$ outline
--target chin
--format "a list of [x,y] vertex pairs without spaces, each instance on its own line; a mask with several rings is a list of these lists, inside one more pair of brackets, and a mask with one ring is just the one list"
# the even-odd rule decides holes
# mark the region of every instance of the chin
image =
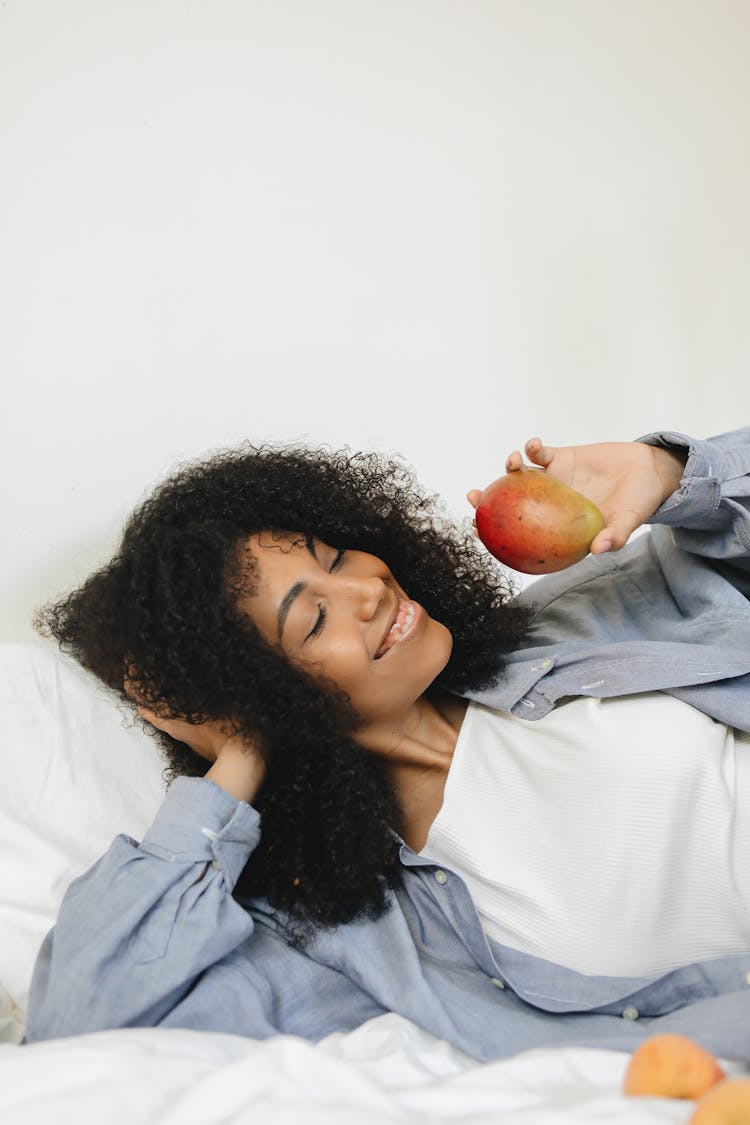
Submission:
[[431,624],[434,631],[431,639],[434,646],[436,661],[439,665],[436,669],[434,674],[436,678],[443,670],[449,661],[453,647],[453,639],[450,630],[440,622],[431,619]]
[[433,624],[440,633],[444,642],[447,646],[449,654],[452,650],[453,644],[453,637],[448,627],[441,622],[431,619]]

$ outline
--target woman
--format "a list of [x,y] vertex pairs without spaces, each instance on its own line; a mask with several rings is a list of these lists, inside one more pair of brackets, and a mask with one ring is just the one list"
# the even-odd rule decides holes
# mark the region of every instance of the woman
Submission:
[[[554,1041],[630,1047],[646,1030],[689,1029],[719,997],[721,1019],[708,1038],[716,1053],[749,1055],[750,887],[742,876],[750,850],[739,798],[746,779],[741,732],[749,730],[748,555],[750,433],[743,431],[700,443],[669,433],[631,442],[548,450],[535,438],[525,447],[529,459],[596,501],[607,519],[587,560],[511,601],[501,572],[469,535],[450,527],[404,466],[372,456],[252,447],[188,468],[161,487],[132,518],[113,562],[42,618],[42,626],[110,686],[131,698],[163,738],[176,779],[141,845],[119,836],[103,859],[72,886],[37,962],[29,1011],[28,1039],[130,1025],[202,1027],[264,1037],[282,1030],[316,1039],[391,1009],[482,1059]],[[643,867],[631,878],[624,908],[602,919],[610,868],[594,863],[598,851],[632,875],[635,859],[653,855],[657,873],[686,841],[676,831],[696,793],[706,798],[695,835],[713,853],[694,885],[712,889],[708,923],[683,939],[693,883],[683,878],[665,939],[652,932],[665,922],[648,898],[664,896],[663,883],[642,887]],[[659,796],[627,846],[634,812],[602,805],[632,776],[637,796],[652,783]],[[648,519],[680,528],[655,530],[620,551],[633,530]],[[726,786],[728,757],[743,764],[736,786]],[[553,822],[563,806],[574,809],[570,832]],[[599,752],[628,731],[617,757]],[[669,745],[654,756],[644,729]],[[564,849],[566,837],[581,835],[584,848]],[[545,792],[549,771],[571,761]],[[644,777],[652,759],[670,768]],[[523,463],[517,451],[507,461],[509,472]]]

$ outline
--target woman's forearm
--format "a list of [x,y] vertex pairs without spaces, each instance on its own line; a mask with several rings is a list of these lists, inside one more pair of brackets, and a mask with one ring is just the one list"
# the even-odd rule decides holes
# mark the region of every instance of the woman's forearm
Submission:
[[29,1003],[27,1037],[31,1041],[126,1026],[158,1026],[207,971],[253,935],[253,917],[231,896],[236,879],[261,836],[256,812],[199,779],[177,778],[141,844],[119,835],[103,858],[70,886],[62,902],[55,927],[46,938],[35,966]]

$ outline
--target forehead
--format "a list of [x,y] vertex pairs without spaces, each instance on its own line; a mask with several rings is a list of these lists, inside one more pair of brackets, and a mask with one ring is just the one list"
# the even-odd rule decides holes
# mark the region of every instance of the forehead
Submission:
[[303,562],[310,562],[315,560],[315,542],[312,536],[303,533],[275,530],[263,531],[251,535],[238,543],[234,571],[231,581],[242,607],[248,609],[249,599],[256,600],[274,591],[279,584],[288,584],[291,575],[300,568]]
[[315,542],[312,536],[296,532],[273,530],[266,530],[250,535],[237,544],[236,558],[239,581],[238,588],[242,587],[247,594],[252,594],[260,583],[266,583],[274,574],[288,570],[289,566],[303,558],[310,559],[315,557]]
[[[313,547],[314,539],[311,535],[299,532],[280,530],[265,530],[249,536],[247,544],[257,561],[261,563],[267,558],[291,555],[302,552],[310,552]],[[271,552],[270,556],[265,554]]]

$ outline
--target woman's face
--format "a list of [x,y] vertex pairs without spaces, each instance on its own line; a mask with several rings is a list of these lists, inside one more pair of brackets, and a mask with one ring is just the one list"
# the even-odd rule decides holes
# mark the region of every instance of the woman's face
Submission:
[[375,556],[356,550],[339,551],[315,538],[287,533],[265,532],[251,536],[247,544],[256,562],[253,594],[241,598],[240,605],[269,642],[279,644],[290,660],[314,674],[317,669],[347,692],[355,709],[368,723],[398,721],[446,666],[453,644],[449,629],[433,619],[399,585],[385,563]]

